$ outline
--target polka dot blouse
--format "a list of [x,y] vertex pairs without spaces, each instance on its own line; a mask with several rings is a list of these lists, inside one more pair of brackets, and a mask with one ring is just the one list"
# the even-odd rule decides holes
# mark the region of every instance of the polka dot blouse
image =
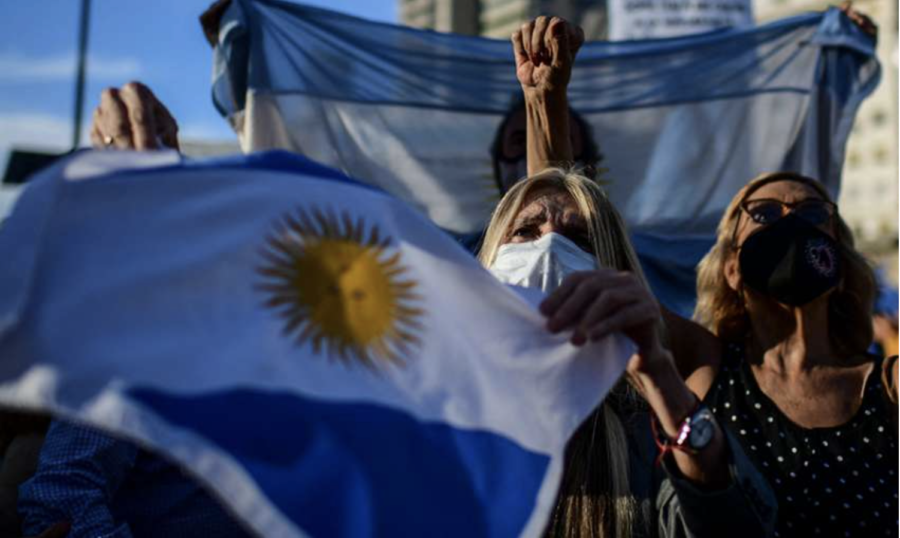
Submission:
[[817,536],[853,537],[898,536],[898,462],[897,441],[878,368],[867,379],[862,407],[850,421],[838,427],[805,429],[790,421],[759,388],[747,362],[741,359],[741,351],[733,347],[705,401],[720,421],[728,426],[761,473],[767,477],[778,498],[778,519],[775,536]]

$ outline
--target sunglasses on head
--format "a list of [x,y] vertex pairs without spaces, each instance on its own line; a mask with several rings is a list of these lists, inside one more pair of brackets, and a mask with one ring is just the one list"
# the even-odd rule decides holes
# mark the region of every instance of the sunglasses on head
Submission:
[[827,200],[812,198],[798,202],[791,203],[773,199],[761,199],[747,200],[741,203],[740,207],[755,222],[762,225],[772,224],[788,214],[793,214],[810,224],[817,226],[825,224],[831,220],[837,210],[837,205]]

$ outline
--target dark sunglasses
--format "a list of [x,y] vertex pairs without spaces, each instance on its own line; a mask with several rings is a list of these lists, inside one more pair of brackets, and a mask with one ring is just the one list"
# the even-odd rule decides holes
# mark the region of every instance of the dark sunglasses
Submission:
[[816,198],[812,198],[794,203],[789,203],[774,199],[761,199],[747,200],[741,203],[740,208],[749,215],[754,222],[763,225],[773,224],[790,212],[813,226],[818,226],[828,223],[837,211],[837,205],[829,201]]

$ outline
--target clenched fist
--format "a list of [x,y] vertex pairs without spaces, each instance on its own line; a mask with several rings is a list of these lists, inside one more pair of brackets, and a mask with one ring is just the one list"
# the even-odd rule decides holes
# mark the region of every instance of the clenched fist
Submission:
[[98,149],[123,149],[146,150],[170,148],[179,149],[177,134],[178,128],[177,123],[168,110],[156,97],[150,89],[138,82],[130,82],[120,89],[108,88],[102,92],[100,105],[94,110],[91,131],[91,138],[93,146]]
[[549,18],[542,16],[525,24],[513,34],[512,39],[516,60],[517,76],[525,92],[541,92],[564,91],[571,76],[571,71],[577,52],[584,42],[584,32],[577,26],[573,25],[558,17]]

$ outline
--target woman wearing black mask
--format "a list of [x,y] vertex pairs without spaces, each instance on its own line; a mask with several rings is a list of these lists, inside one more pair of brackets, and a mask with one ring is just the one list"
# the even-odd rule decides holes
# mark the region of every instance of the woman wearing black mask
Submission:
[[865,353],[872,339],[871,310],[876,287],[872,270],[854,247],[852,235],[824,188],[816,181],[790,172],[760,175],[737,194],[719,224],[717,244],[699,265],[696,319],[718,338],[683,334],[682,346],[708,349],[703,364],[679,366],[722,423],[728,424],[777,493],[779,504],[777,531],[782,536],[897,536],[897,359],[879,360]]

